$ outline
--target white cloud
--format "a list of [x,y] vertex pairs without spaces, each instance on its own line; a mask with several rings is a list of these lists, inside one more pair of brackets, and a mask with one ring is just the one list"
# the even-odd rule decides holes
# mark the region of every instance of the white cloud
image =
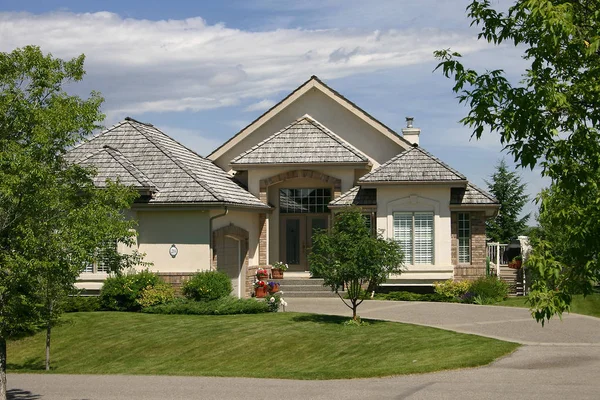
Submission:
[[257,102],[250,105],[245,108],[244,109],[245,112],[264,111],[270,108],[277,103],[274,100],[264,99],[258,102]]
[[315,73],[325,80],[384,70],[392,70],[408,65],[431,62],[433,50],[449,47],[464,54],[475,52],[488,46],[468,34],[413,27],[401,30],[313,29],[274,29],[267,31],[246,31],[229,28],[221,24],[209,25],[201,18],[154,21],[125,18],[110,12],[85,13],[56,12],[36,15],[28,13],[0,13],[0,51],[8,51],[29,44],[35,44],[58,57],[69,58],[85,52],[87,77],[77,90],[86,91],[97,89],[106,96],[106,113],[126,113],[198,111],[236,105],[244,101],[258,101],[302,82]]

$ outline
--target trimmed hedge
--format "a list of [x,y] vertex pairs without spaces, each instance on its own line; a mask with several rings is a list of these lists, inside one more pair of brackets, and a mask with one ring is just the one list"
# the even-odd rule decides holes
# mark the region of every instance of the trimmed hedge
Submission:
[[97,296],[68,296],[65,300],[62,306],[64,312],[68,313],[75,312],[87,312],[100,311],[101,307],[99,299]]
[[232,286],[230,278],[225,273],[218,271],[204,271],[196,274],[190,279],[183,284],[182,293],[189,299],[198,301],[205,300],[213,300],[229,296],[232,291]]
[[187,299],[176,299],[169,303],[143,308],[141,312],[153,314],[172,314],[195,315],[222,315],[245,314],[254,314],[272,312],[272,309],[267,302],[253,299],[239,299],[229,296],[218,299],[206,301],[195,301]]
[[436,293],[429,293],[425,294],[409,292],[405,291],[395,291],[397,292],[381,293],[376,293],[374,297],[375,300],[382,300],[405,301],[413,301],[436,302],[455,302],[458,300]]

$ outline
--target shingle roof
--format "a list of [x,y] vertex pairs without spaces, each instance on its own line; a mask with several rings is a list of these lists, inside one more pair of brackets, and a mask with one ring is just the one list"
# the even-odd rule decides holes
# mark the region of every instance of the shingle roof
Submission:
[[98,136],[70,150],[66,158],[71,162],[86,165],[94,165],[98,170],[97,184],[101,186],[108,177],[113,180],[120,179],[122,183],[136,187],[152,187],[156,192],[149,203],[217,203],[264,208],[270,208],[257,198],[236,183],[221,169],[210,161],[198,155],[151,125],[142,123],[127,117],[125,120],[103,132]]
[[498,200],[493,196],[474,185],[469,183],[466,188],[451,188],[451,197],[450,204],[455,205],[495,205],[499,204]]
[[105,187],[107,178],[114,181],[118,179],[122,184],[139,189],[147,189],[152,191],[156,191],[156,187],[145,175],[117,150],[105,144],[101,149],[81,160],[79,164],[83,166],[94,166],[97,170],[97,174],[93,179],[94,184],[99,187]]
[[359,186],[355,186],[346,192],[336,199],[330,202],[328,206],[333,207],[351,206],[353,205],[360,206],[373,206],[377,204],[377,194],[376,189],[370,188],[362,188]]
[[418,146],[414,147],[401,153],[368,174],[359,179],[358,183],[393,182],[414,182],[455,181],[466,181],[466,177],[426,151]]
[[346,142],[337,135],[308,115],[306,115],[254,146],[231,161],[232,165],[239,166],[249,164],[271,164],[322,163],[368,163],[366,156],[353,146]]

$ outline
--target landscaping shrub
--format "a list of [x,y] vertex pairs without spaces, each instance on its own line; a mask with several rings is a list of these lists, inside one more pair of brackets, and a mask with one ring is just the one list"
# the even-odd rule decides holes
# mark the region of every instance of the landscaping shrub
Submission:
[[500,279],[491,276],[489,277],[482,277],[470,283],[470,287],[468,293],[471,296],[465,298],[465,302],[473,302],[479,304],[492,304],[504,300],[508,295],[508,285]]
[[137,299],[137,303],[143,308],[161,304],[169,303],[175,299],[175,294],[174,290],[171,285],[161,282],[153,286],[148,286],[142,290],[140,297]]
[[139,311],[142,307],[139,303],[139,299],[142,297],[144,290],[163,284],[163,281],[155,274],[147,270],[140,272],[113,276],[106,279],[102,288],[100,295],[100,303],[102,308],[106,310],[125,311]]
[[85,312],[100,311],[100,302],[98,296],[68,296],[62,306],[64,312]]
[[189,280],[185,282],[182,288],[182,293],[189,299],[198,301],[207,300],[213,300],[229,296],[232,291],[231,279],[225,273],[218,271],[204,271],[196,274]]
[[453,299],[461,299],[470,289],[471,281],[454,281],[450,279],[442,282],[434,282],[434,289],[435,293],[448,298]]
[[170,303],[143,308],[141,312],[155,314],[174,314],[197,315],[222,315],[245,314],[253,314],[264,313],[272,311],[268,302],[251,299],[239,299],[229,296],[214,300],[197,301],[186,299],[176,299]]
[[447,302],[458,301],[454,299],[437,293],[427,293],[423,294],[404,291],[397,291],[395,292],[391,292],[384,294],[376,294],[374,298],[378,300],[410,301],[442,302]]

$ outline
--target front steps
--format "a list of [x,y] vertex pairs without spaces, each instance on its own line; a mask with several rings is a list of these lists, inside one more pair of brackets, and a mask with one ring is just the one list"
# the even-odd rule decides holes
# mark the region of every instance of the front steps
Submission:
[[[323,286],[324,279],[312,278],[285,278],[283,279],[270,279],[269,281],[280,283],[280,291],[283,292],[282,297],[287,298],[314,298],[337,297],[337,295],[328,287]],[[343,292],[339,292],[344,296]]]

